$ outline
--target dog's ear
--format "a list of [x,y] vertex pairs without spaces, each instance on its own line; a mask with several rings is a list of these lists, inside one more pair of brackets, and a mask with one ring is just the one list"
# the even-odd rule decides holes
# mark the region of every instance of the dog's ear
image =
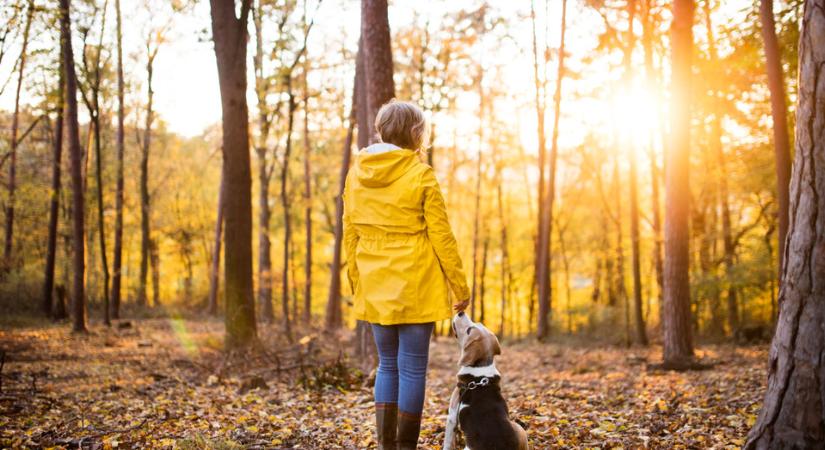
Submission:
[[483,357],[485,344],[484,343],[482,332],[477,328],[472,328],[464,344],[461,349],[461,355],[458,363],[460,367],[472,365],[474,362]]
[[501,347],[499,341],[494,333],[490,333],[490,339],[492,347],[492,354],[495,355],[500,355],[501,353]]

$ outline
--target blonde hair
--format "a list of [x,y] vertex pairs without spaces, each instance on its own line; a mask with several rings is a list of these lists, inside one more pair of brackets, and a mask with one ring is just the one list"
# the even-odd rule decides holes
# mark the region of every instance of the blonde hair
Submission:
[[421,150],[427,144],[429,127],[423,112],[418,106],[413,103],[393,99],[381,107],[377,113],[374,126],[380,137],[382,142],[393,144],[406,149]]

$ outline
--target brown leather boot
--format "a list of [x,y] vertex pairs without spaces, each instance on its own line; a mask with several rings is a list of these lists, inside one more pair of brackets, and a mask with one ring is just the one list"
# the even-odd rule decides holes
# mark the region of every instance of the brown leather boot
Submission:
[[398,450],[416,450],[417,446],[421,423],[421,415],[415,415],[399,411],[398,414]]
[[376,422],[378,450],[396,450],[396,439],[398,414],[397,404],[393,403],[375,403]]

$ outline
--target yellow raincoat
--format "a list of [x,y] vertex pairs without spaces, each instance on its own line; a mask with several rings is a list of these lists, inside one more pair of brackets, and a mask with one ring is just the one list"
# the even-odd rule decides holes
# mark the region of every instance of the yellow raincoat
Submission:
[[[469,299],[470,295],[454,236],[449,223],[442,194],[432,168],[420,161],[416,152],[384,144],[377,144],[357,153],[355,164],[347,178],[344,199],[344,244],[347,256],[349,280],[354,292],[354,309],[356,319],[384,325],[408,323],[424,323],[448,319],[452,314],[447,287],[448,283],[458,301]],[[373,153],[371,149],[382,146],[381,152]]]

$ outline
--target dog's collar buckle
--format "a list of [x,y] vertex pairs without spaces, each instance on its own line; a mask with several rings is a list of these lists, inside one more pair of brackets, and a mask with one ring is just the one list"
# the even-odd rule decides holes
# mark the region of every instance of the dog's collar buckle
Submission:
[[473,390],[479,387],[481,387],[489,385],[490,381],[489,377],[484,377],[477,381],[471,381],[465,385],[465,389],[468,390]]

